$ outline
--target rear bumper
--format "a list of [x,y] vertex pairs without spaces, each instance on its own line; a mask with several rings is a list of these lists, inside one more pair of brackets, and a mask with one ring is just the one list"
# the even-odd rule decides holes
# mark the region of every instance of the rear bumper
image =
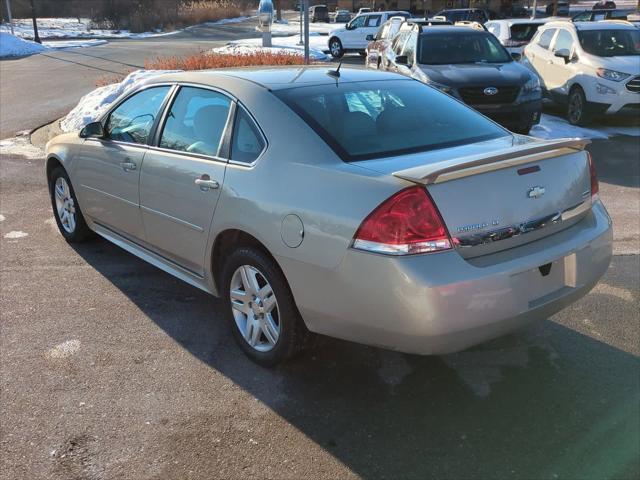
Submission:
[[[493,255],[489,255],[473,260],[465,260],[455,251],[404,257],[391,257],[349,250],[337,270],[328,270],[284,259],[279,259],[291,286],[302,316],[311,331],[357,342],[409,353],[424,354],[441,354],[459,351],[481,342],[503,335],[534,320],[547,318],[585,295],[607,270],[612,255],[612,231],[610,219],[602,203],[598,201],[585,218],[572,227],[538,241]],[[547,284],[538,267],[552,262]]]
[[522,129],[539,123],[542,109],[542,99],[515,104],[489,105],[477,105],[472,107],[478,111],[504,126],[511,129]]

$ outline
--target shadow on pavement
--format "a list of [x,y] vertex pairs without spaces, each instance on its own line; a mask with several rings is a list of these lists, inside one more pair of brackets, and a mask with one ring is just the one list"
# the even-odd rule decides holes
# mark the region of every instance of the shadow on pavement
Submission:
[[[241,387],[362,478],[594,478],[638,478],[640,445],[638,400],[640,363],[637,357],[551,321],[542,322],[524,331],[459,354],[442,357],[421,357],[400,354],[324,338],[319,347],[285,366],[270,371],[252,364],[236,347],[226,324],[216,318],[221,302],[161,272],[107,242],[102,240],[74,247],[83,258],[134,302],[147,316],[191,354]],[[188,420],[167,439],[189,462],[211,462],[211,448],[215,432],[212,418],[201,412],[189,412]],[[167,465],[166,477],[181,474],[177,466]]]
[[596,139],[587,148],[591,153],[596,166],[598,177],[601,182],[623,186],[636,188],[640,187],[640,137],[636,137],[621,135],[612,140]]

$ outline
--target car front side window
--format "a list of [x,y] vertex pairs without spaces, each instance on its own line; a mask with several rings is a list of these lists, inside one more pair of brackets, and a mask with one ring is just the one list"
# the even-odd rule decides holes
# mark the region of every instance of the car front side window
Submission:
[[572,35],[567,30],[561,29],[557,35],[553,51],[556,52],[560,50],[566,50],[570,53],[572,51],[574,42]]
[[226,95],[215,91],[193,87],[181,87],[170,108],[162,133],[159,146],[167,149],[209,156],[218,156],[221,141],[228,119],[231,101]]
[[107,137],[112,140],[129,143],[144,144],[148,142],[150,133],[165,98],[171,87],[169,86],[159,86],[145,89],[133,95],[120,104],[110,113],[105,126]]
[[365,22],[365,16],[359,16],[355,18],[349,23],[349,29],[355,29],[363,27]]

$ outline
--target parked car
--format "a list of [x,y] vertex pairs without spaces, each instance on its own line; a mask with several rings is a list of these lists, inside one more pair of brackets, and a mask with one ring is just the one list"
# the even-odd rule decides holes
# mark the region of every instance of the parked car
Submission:
[[348,10],[340,9],[342,10],[337,10],[335,15],[334,20],[337,23],[346,23],[350,21],[351,19],[351,14]]
[[491,33],[464,27],[435,27],[424,28],[408,25],[402,27],[392,44],[387,69],[419,80],[434,86],[466,103],[514,132],[528,134],[533,125],[539,123],[541,112],[541,92],[539,78],[518,62],[514,61],[512,57]]
[[622,111],[638,112],[640,105],[640,30],[626,22],[605,21],[601,22],[551,22],[539,28],[538,32],[532,41],[525,49],[524,53],[527,63],[541,78],[543,89],[552,99],[567,105],[567,118],[573,124],[586,124],[591,115],[597,113],[615,114]]
[[443,20],[418,19],[414,18],[407,20],[403,17],[393,17],[383,24],[375,35],[366,36],[369,43],[365,51],[366,55],[365,66],[378,69],[386,69],[387,65],[387,55],[390,49],[391,44],[395,36],[404,22],[411,22],[412,24],[424,26],[443,25],[451,25],[451,22]]
[[395,74],[343,67],[338,73],[321,66],[308,68],[248,69],[172,73],[150,79],[118,99],[99,121],[89,124],[80,132],[58,136],[47,145],[46,173],[54,215],[61,234],[69,243],[85,240],[94,232],[153,265],[221,299],[219,312],[226,319],[240,348],[259,365],[274,365],[302,350],[312,332],[414,354],[439,354],[457,351],[507,333],[537,319],[545,319],[584,296],[607,270],[612,252],[612,223],[600,199],[594,167],[581,139],[544,141],[515,135],[436,89]]
[[357,52],[364,56],[368,43],[367,36],[376,34],[382,24],[394,16],[400,16],[406,18],[411,18],[411,13],[400,11],[386,11],[384,12],[374,12],[361,14],[355,17],[343,27],[334,30],[329,33],[328,47],[331,54],[334,58],[339,58],[348,52]]
[[453,23],[461,21],[476,21],[484,24],[486,22],[490,19],[490,13],[484,9],[470,8],[463,9],[449,9],[438,12],[434,17],[443,18]]
[[367,7],[361,7],[363,8],[359,8],[356,14],[358,15],[366,13],[370,13],[372,11],[371,8]]
[[[568,1],[557,1],[557,10],[555,16],[559,16],[568,17],[570,14],[570,6]],[[546,6],[545,11],[548,16],[554,15],[554,2],[549,2]]]
[[629,9],[606,9],[602,10],[594,10],[582,12],[572,17],[572,21],[589,21],[612,20],[627,20],[629,15],[635,13],[637,10]]
[[309,8],[309,18],[312,23],[319,22],[330,22],[329,15],[329,11],[326,5],[316,5]]
[[505,20],[492,20],[486,23],[485,26],[489,32],[496,36],[502,45],[511,53],[522,54],[525,45],[527,45],[533,37],[539,27],[548,21],[545,19],[507,19]]

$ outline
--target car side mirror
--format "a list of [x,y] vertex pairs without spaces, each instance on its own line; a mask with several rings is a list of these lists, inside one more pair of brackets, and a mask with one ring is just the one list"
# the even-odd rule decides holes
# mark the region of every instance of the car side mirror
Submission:
[[79,134],[80,138],[105,138],[106,134],[103,126],[101,122],[91,122],[82,129]]
[[523,56],[519,53],[515,52],[511,52],[511,56],[514,61],[520,61],[522,57]]
[[375,40],[374,35],[370,34],[369,33],[366,37],[366,40],[369,41],[373,41]]
[[556,57],[563,58],[565,63],[565,64],[569,63],[571,56],[570,51],[567,49],[560,49],[556,51],[555,50],[554,54]]
[[408,59],[407,55],[400,55],[395,57],[395,62],[400,65],[408,65]]

